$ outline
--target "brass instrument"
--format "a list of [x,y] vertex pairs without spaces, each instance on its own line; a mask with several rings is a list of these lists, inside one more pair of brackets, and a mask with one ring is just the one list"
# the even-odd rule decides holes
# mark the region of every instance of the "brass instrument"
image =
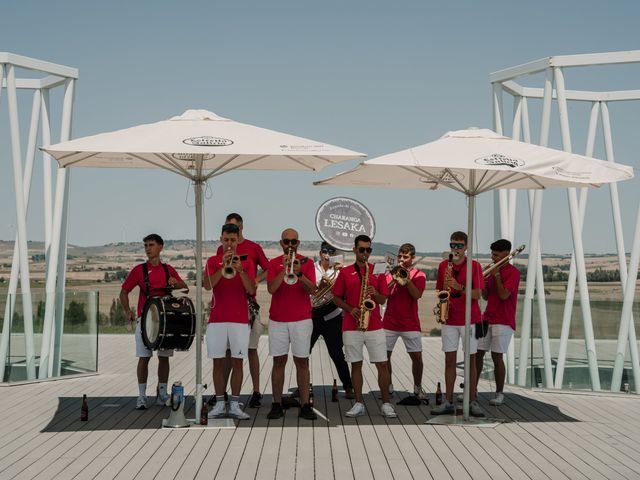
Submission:
[[315,293],[312,297],[311,303],[313,308],[317,308],[329,304],[333,299],[333,295],[331,291],[338,273],[335,269],[330,275],[324,275],[320,281],[318,288]]
[[[222,276],[227,279],[233,279],[236,275],[237,272],[233,266],[233,263],[239,261],[240,257],[237,255],[230,255],[225,258],[223,263]],[[227,252],[230,252],[231,248],[230,246]]]
[[290,285],[294,285],[298,282],[299,278],[294,271],[294,265],[299,265],[301,261],[297,259],[295,255],[295,251],[291,248],[289,248],[286,256],[287,256],[285,264],[285,273],[284,280],[286,284]]
[[357,320],[357,328],[361,331],[367,331],[371,312],[377,306],[373,299],[369,298],[367,292],[369,285],[369,265],[365,258],[364,260],[365,264],[364,275],[362,279],[361,286],[360,299],[358,308],[360,312],[359,318]]
[[400,265],[397,265],[391,268],[390,272],[392,279],[388,284],[388,289],[391,289],[392,286],[397,283],[398,285],[403,286],[407,284],[409,278],[409,274],[408,270]]
[[436,316],[436,321],[442,324],[446,324],[448,319],[448,315],[450,296],[450,288],[449,286],[452,274],[453,264],[453,253],[450,253],[449,255],[447,268],[445,272],[444,285],[445,289],[437,292],[438,301],[433,311]]
[[484,268],[482,273],[484,278],[486,278],[496,270],[516,256],[520,253],[525,249],[524,243],[514,250],[507,256],[497,262],[494,262]]

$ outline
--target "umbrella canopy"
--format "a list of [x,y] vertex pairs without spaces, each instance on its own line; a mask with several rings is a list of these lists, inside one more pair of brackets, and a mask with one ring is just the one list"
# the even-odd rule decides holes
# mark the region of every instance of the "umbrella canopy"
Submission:
[[[589,187],[633,178],[633,169],[630,167],[518,141],[500,135],[488,129],[469,128],[464,130],[448,132],[436,141],[368,160],[348,171],[314,183],[317,185],[367,186],[401,188],[417,188],[434,190],[449,188],[463,193],[469,198],[467,235],[468,257],[473,258],[473,222],[476,196],[482,192],[504,188],[527,189],[544,189],[550,187]],[[471,306],[471,296],[467,294],[465,317],[465,349],[463,418],[469,421],[469,345]],[[472,263],[467,261],[466,292],[472,292]]]
[[236,122],[205,110],[188,110],[183,114],[164,121],[132,127],[122,130],[80,138],[42,148],[56,159],[61,167],[161,168],[191,179],[194,183],[196,226],[196,363],[196,420],[202,404],[202,264],[202,189],[204,182],[211,178],[235,170],[270,170],[315,171],[339,162],[365,156],[364,154],[320,142]]
[[[467,195],[474,195],[494,189],[510,188],[521,189],[541,189],[552,187],[596,186],[600,184],[633,178],[633,171],[630,167],[514,140],[487,129],[470,129],[448,132],[436,141],[368,160],[353,169],[328,179],[315,182],[316,185],[341,185],[433,189],[447,188],[459,191]],[[477,173],[472,180],[471,170]]]
[[[48,153],[55,157],[61,167],[160,168],[169,170],[189,178],[194,178],[194,171],[202,170],[206,179],[234,170],[282,170],[315,171],[338,162],[366,155],[328,144],[233,121],[204,110],[187,110],[184,114],[159,122],[141,125],[117,131],[80,138],[42,148]],[[196,156],[200,157],[201,165],[195,165]]]

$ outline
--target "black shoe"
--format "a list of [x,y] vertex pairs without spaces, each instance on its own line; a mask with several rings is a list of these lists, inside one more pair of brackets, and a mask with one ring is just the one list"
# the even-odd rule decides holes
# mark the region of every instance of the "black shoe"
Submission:
[[273,402],[272,405],[270,412],[267,414],[267,418],[270,419],[278,419],[283,417],[284,415],[284,411],[280,403]]
[[228,395],[226,391],[224,393],[224,401],[227,402],[229,401]]
[[207,403],[208,403],[209,406],[214,406],[216,404],[217,400],[215,394],[213,395],[211,395]]
[[317,416],[310,404],[307,403],[302,406],[299,413],[299,417],[309,420],[316,420]]
[[249,407],[254,408],[259,408],[261,405],[262,394],[259,393],[254,391],[249,400],[248,405]]
[[298,398],[300,397],[299,392],[299,388],[296,388],[290,395],[291,398]]

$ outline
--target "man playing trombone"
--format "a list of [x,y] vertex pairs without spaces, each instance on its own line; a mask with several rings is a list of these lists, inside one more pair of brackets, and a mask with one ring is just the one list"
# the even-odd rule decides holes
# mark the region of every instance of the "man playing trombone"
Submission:
[[367,262],[372,251],[370,238],[365,235],[360,235],[355,238],[353,251],[357,262],[341,269],[332,291],[335,304],[345,312],[343,320],[343,342],[345,347],[346,359],[352,366],[352,378],[356,401],[353,406],[345,415],[351,417],[364,416],[366,411],[362,396],[363,378],[362,372],[363,358],[363,348],[366,344],[370,362],[375,364],[378,372],[378,383],[382,398],[381,412],[385,417],[393,418],[397,416],[393,406],[389,401],[389,386],[390,380],[386,352],[386,341],[381,318],[379,305],[385,303],[388,295],[387,285],[384,276],[373,275],[373,266]]
[[[418,300],[422,297],[426,284],[426,274],[413,266],[415,255],[415,247],[409,243],[404,243],[398,250],[398,264],[386,273],[386,280],[389,290],[389,297],[383,320],[383,325],[385,331],[389,373],[390,379],[392,378],[391,356],[398,337],[402,338],[407,352],[411,358],[414,383],[414,394],[420,400],[429,400],[422,386],[423,363],[422,356],[422,338],[421,327],[418,312]],[[391,382],[389,388],[390,393],[394,392]]]
[[482,321],[488,322],[488,330],[485,336],[479,339],[476,357],[476,387],[483,368],[483,360],[486,352],[490,350],[493,362],[496,385],[496,396],[488,402],[493,405],[502,405],[504,401],[503,389],[505,378],[505,367],[503,356],[507,351],[516,327],[516,317],[517,297],[520,280],[520,271],[509,262],[512,245],[507,239],[501,239],[496,241],[490,246],[492,263],[483,273],[485,280],[485,286],[482,291],[482,296],[487,302]]
[[250,331],[248,312],[247,295],[254,295],[256,290],[254,267],[250,259],[237,256],[236,249],[240,230],[236,224],[225,224],[222,228],[220,240],[224,253],[208,258],[203,283],[204,288],[212,291],[211,309],[206,334],[208,357],[213,359],[213,380],[216,397],[215,405],[209,414],[212,419],[225,415],[226,404],[224,397],[226,380],[224,371],[227,348],[231,351],[231,395],[228,414],[240,420],[251,418],[240,408],[239,399],[243,376],[243,361],[247,357]]
[[299,243],[297,231],[291,228],[282,231],[280,243],[284,255],[272,259],[269,263],[267,274],[267,288],[272,297],[269,315],[269,353],[273,357],[272,380],[273,403],[267,418],[272,419],[279,419],[285,414],[281,402],[284,383],[285,370],[290,344],[296,369],[297,381],[301,402],[300,417],[314,421],[317,417],[309,402],[309,369],[310,341],[313,328],[310,296],[316,289],[314,264],[296,253]]
[[343,351],[342,326],[342,310],[334,303],[331,289],[335,282],[342,265],[338,263],[333,265],[330,264],[330,256],[336,255],[336,248],[323,240],[319,254],[319,259],[315,264],[316,284],[318,288],[316,292],[312,297],[312,310],[313,330],[311,338],[311,350],[321,335],[324,339],[330,357],[335,365],[337,373],[345,391],[345,398],[351,399],[355,398],[350,372]]

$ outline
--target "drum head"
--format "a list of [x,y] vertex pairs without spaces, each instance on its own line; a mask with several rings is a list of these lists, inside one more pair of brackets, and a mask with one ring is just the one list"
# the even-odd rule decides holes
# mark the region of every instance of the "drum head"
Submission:
[[151,345],[155,345],[158,339],[159,334],[160,330],[160,314],[159,309],[157,303],[151,303],[149,307],[146,312],[145,318],[143,319],[144,323],[144,330],[146,334],[147,339]]

